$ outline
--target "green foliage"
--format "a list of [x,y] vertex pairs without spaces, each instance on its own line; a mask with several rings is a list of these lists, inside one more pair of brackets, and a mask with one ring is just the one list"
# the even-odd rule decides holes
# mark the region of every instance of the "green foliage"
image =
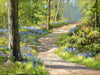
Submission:
[[50,27],[52,29],[57,27],[61,27],[61,26],[69,24],[68,22],[63,22],[62,20],[60,21],[56,22],[58,23],[52,24],[52,20],[51,22]]
[[[84,53],[88,53],[92,52],[99,53],[100,51],[100,32],[98,30],[94,30],[93,27],[91,27],[83,25],[79,25],[79,26],[76,27],[71,29],[69,32],[61,35],[57,43],[57,44],[59,47],[60,48],[54,51],[54,52],[67,61],[70,61],[76,63],[85,65],[89,67],[90,68],[95,69],[99,69],[100,71],[100,59],[94,58],[98,55],[93,55],[90,57],[86,57],[84,56],[88,54],[82,55],[79,54]],[[69,52],[65,50],[67,49],[70,50],[70,48],[75,48],[79,51],[75,53],[73,53],[73,51]],[[98,58],[100,57],[99,55]],[[76,28],[78,27],[78,29]]]
[[[47,15],[47,8],[43,7],[47,4],[47,0],[42,0],[44,1],[38,0],[29,0],[31,1],[23,0],[19,0],[19,5],[18,6],[19,10],[18,13],[19,11],[18,17],[19,15],[19,25],[22,26],[34,26],[32,25],[36,26],[34,25],[40,25],[44,23],[46,23]],[[1,9],[0,15],[1,19],[0,17],[0,28],[7,28],[8,24],[8,6],[7,8],[8,4],[7,0],[0,0],[0,11]]]
[[88,28],[83,26],[81,29],[82,30],[73,30],[75,31],[71,33],[72,35],[69,35],[70,33],[68,33],[61,35],[61,36],[57,43],[59,46],[64,46],[64,45],[70,48],[71,47],[77,47],[78,50],[82,51],[86,50],[84,51],[91,51],[95,52],[99,50],[100,50],[100,43],[99,45],[100,39],[99,40],[100,36],[100,35],[99,31],[97,31],[89,30],[92,28]]
[[8,39],[4,36],[5,37],[0,37],[0,45],[2,45],[7,46],[8,44]]
[[13,62],[14,60],[14,56],[8,57],[9,53],[9,50],[12,51],[11,49],[7,48],[6,49],[0,48],[0,65],[3,65],[1,64],[7,62],[7,60],[9,60]]
[[45,65],[44,67],[43,62],[38,62],[40,61],[36,60],[37,64],[35,64],[31,61],[26,62],[22,63],[23,62],[18,62],[12,63],[12,65],[10,68],[8,65],[8,67],[4,65],[0,67],[0,74],[2,75],[6,75],[4,74],[9,75],[21,75],[19,74],[28,75],[48,75],[50,74],[46,71],[45,70]]
[[19,3],[19,22],[20,26],[27,26],[40,25],[44,23],[45,21],[46,23],[46,19],[47,13],[46,12],[47,8],[44,8],[44,5],[48,2],[45,0],[44,1],[38,0],[39,1],[35,0],[29,0],[31,1],[24,0],[20,0]]
[[7,28],[8,18],[7,16],[9,15],[6,13],[8,13],[8,9],[7,4],[8,6],[7,0],[0,0],[0,28]]
[[73,62],[74,63],[82,64],[87,66],[88,67],[92,69],[96,69],[100,70],[100,62],[99,64],[100,60],[94,60],[94,57],[87,58],[82,56],[78,56],[78,54],[69,53],[67,52],[63,52],[63,49],[58,49],[54,51],[54,52],[64,59],[64,60]]
[[[97,17],[99,17],[99,25],[100,23],[100,12],[99,14],[100,7],[99,9],[100,5],[100,1],[98,0],[97,4],[94,4],[97,2],[94,0],[78,0],[77,3],[80,9],[78,10],[81,10],[82,18],[81,18],[83,23],[89,26],[97,27],[95,25],[95,19],[96,21],[95,16],[96,16],[95,14],[97,11]],[[96,8],[97,5],[97,10]]]

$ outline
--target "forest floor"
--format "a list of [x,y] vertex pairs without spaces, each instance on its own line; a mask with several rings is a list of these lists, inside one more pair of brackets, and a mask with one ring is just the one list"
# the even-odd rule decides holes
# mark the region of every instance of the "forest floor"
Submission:
[[51,33],[46,36],[40,38],[37,40],[41,43],[38,47],[37,45],[37,50],[39,51],[38,58],[41,58],[43,61],[47,70],[50,72],[50,75],[100,75],[100,71],[96,70],[89,69],[89,68],[83,65],[78,64],[69,62],[70,61],[65,61],[53,52],[54,50],[58,48],[58,45],[57,47],[56,43],[59,38],[61,34],[66,33],[72,28],[76,26],[82,24],[79,22],[75,22],[67,25],[65,25],[61,27],[54,28],[52,33]]

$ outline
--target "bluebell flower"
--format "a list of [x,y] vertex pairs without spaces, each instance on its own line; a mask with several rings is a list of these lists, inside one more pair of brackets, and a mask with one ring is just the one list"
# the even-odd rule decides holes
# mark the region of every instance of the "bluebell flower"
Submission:
[[92,54],[95,55],[97,53],[95,52]]
[[90,56],[92,56],[92,53],[87,54]]
[[32,42],[35,44],[37,44],[37,42],[35,41]]
[[83,56],[84,58],[84,54],[82,53],[81,53],[77,55],[79,56],[77,57]]
[[34,55],[30,56],[33,58],[34,58]]
[[6,47],[2,45],[3,46],[0,46],[1,47],[6,50]]
[[0,36],[4,36],[8,38],[9,37],[5,34],[4,34],[0,35]]
[[45,25],[46,25],[46,23],[42,23]]
[[65,50],[66,50],[66,48],[62,48]]
[[35,61],[35,56],[33,60]]
[[5,57],[8,57],[6,54]]
[[91,57],[89,55],[86,57]]
[[30,58],[27,60],[30,61],[32,59]]
[[27,56],[32,56],[32,54],[28,53]]
[[26,46],[26,50],[31,50],[33,48],[27,47]]
[[24,54],[23,56],[25,57],[27,55]]
[[0,29],[0,33],[1,32],[7,33],[8,31],[8,29]]
[[39,28],[41,25],[38,25]]
[[82,54],[78,54],[78,57],[82,56],[80,55]]
[[27,47],[23,46],[25,47],[21,47],[21,50],[31,50],[33,48]]
[[62,48],[66,50],[70,48]]
[[41,58],[37,58],[39,59],[39,62],[41,62]]
[[67,50],[63,50],[61,51],[65,53],[66,51]]
[[84,52],[83,51],[83,56],[86,57],[88,56],[88,54]]
[[23,54],[21,54],[21,57],[23,57]]
[[73,47],[73,51],[76,51],[76,47]]
[[25,34],[32,35],[34,34],[31,32],[21,32],[18,34],[23,34],[24,37],[27,35]]
[[35,63],[34,67],[36,67],[37,63]]
[[84,53],[79,54],[84,57],[88,57],[92,56],[92,53],[88,53],[82,52]]
[[20,64],[22,64],[26,61],[24,60],[20,62],[22,63]]
[[79,29],[79,27],[73,27],[75,28],[71,28],[71,30]]
[[31,61],[34,63],[34,60]]
[[70,31],[67,33],[73,33],[75,31]]
[[69,51],[72,52],[72,48],[70,48]]
[[67,50],[70,51],[69,47]]
[[78,53],[79,51],[80,50],[76,50],[75,53]]
[[4,56],[4,55],[3,51],[1,54],[0,52],[0,57],[1,55]]

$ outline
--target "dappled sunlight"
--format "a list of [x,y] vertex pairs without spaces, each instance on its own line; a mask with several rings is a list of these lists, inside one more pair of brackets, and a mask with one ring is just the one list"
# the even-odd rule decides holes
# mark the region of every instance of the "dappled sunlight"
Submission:
[[98,0],[0,0],[0,75],[100,75],[100,12],[99,14],[100,6],[100,1]]
[[47,69],[48,68],[59,69],[64,69],[65,70],[69,69],[74,70],[72,69],[77,70],[83,69],[81,70],[87,69],[89,68],[82,66],[84,67],[80,66],[76,66],[68,65],[66,67],[65,63],[64,65],[45,65]]

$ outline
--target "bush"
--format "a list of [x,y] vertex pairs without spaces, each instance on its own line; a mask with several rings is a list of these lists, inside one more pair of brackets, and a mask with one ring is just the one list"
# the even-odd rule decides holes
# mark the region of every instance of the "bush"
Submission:
[[100,63],[99,59],[98,59],[94,61],[95,57],[99,52],[100,54],[100,32],[97,30],[93,30],[93,28],[88,26],[81,25],[76,27],[71,29],[68,33],[62,34],[58,40],[57,44],[59,47],[59,49],[55,51],[54,52],[64,59],[68,61],[74,62],[79,64],[83,64],[93,69],[99,69],[100,71],[100,65],[99,61]]

